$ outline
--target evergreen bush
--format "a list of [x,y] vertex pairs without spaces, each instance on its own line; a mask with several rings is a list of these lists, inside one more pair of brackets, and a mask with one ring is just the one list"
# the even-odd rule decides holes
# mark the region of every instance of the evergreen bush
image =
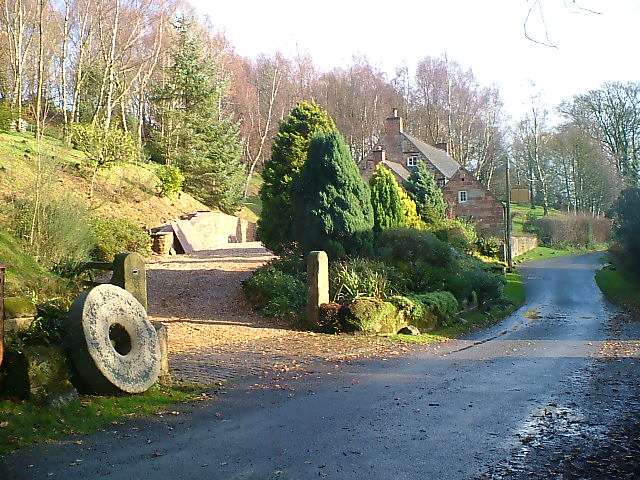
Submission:
[[410,175],[404,186],[409,196],[415,203],[417,207],[417,211],[423,221],[426,225],[437,223],[445,218],[446,210],[446,204],[441,189],[437,186],[433,175],[427,168],[424,162],[419,161],[417,166],[412,170]]
[[243,290],[250,303],[264,314],[271,317],[299,316],[306,301],[306,288],[304,283],[293,275],[286,274],[272,265],[268,265],[257,270],[250,278],[243,282]]
[[160,182],[160,195],[163,196],[173,198],[179,195],[182,190],[185,180],[185,176],[177,166],[173,165],[162,165],[157,169],[156,174]]
[[405,213],[405,205],[403,202],[400,188],[391,172],[381,164],[378,164],[374,173],[369,182],[374,219],[374,231],[378,232],[390,228],[400,228],[406,226]]
[[116,254],[128,252],[136,252],[147,258],[151,253],[151,238],[143,229],[130,219],[124,218],[109,218],[93,217],[90,221],[90,229],[95,238],[97,243],[92,253],[92,257],[95,261],[112,262]]
[[293,206],[291,202],[291,183],[299,174],[301,169],[307,158],[309,145],[314,134],[331,130],[335,127],[327,112],[320,109],[316,104],[303,101],[294,108],[288,117],[280,123],[280,128],[272,147],[271,157],[265,161],[262,177],[264,182],[260,190],[260,196],[262,203],[261,217],[258,221],[258,235],[266,247],[278,254],[293,250],[295,243],[292,230],[293,214]]
[[381,232],[376,239],[375,250],[378,257],[382,260],[396,266],[400,266],[404,269],[409,268],[414,264],[419,263],[450,269],[454,269],[456,265],[456,259],[453,248],[437,238],[432,232],[404,228],[402,229],[389,229]]
[[362,178],[342,135],[335,131],[318,133],[312,139],[309,147],[308,158],[297,177],[293,179],[291,189],[293,204],[293,235],[303,253],[315,250],[325,250],[331,259],[343,258],[348,255],[355,256],[371,250],[373,234],[372,230],[374,222],[369,188]]

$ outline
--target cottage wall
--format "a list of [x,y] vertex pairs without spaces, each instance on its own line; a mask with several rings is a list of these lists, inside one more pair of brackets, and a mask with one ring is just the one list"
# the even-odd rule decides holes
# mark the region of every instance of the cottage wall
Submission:
[[[485,236],[495,236],[503,239],[504,231],[504,210],[501,202],[485,188],[466,170],[460,169],[448,182],[442,191],[445,200],[448,206],[447,213],[450,218],[463,218],[474,223],[479,234]],[[465,191],[467,195],[467,202],[459,202],[459,191]]]

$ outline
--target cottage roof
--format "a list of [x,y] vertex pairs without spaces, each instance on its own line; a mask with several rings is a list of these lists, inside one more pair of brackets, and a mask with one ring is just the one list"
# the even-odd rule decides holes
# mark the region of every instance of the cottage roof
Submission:
[[388,168],[396,175],[402,179],[402,180],[407,181],[410,175],[409,170],[399,163],[386,160],[381,162]]
[[438,170],[448,179],[452,177],[460,167],[460,164],[456,161],[443,150],[428,144],[404,132],[402,132],[405,137],[432,163],[434,167]]

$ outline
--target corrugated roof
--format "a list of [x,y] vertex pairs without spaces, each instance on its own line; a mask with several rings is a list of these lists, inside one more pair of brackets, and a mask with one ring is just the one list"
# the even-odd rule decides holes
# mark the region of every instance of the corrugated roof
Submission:
[[394,173],[405,181],[407,181],[411,173],[401,164],[392,161],[384,160],[382,163]]
[[447,179],[451,178],[460,167],[460,164],[457,162],[443,150],[428,144],[404,132],[401,132],[405,137],[418,148],[418,149]]

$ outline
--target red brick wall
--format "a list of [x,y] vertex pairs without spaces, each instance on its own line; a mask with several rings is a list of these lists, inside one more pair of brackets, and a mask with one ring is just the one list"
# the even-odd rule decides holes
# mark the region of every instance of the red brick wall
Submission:
[[[478,233],[482,235],[491,235],[502,239],[504,232],[504,210],[502,204],[467,171],[460,169],[449,181],[442,190],[444,198],[448,206],[447,214],[451,218],[459,217],[472,221],[476,226]],[[457,193],[461,191],[467,191],[467,202],[463,203],[459,202]]]

